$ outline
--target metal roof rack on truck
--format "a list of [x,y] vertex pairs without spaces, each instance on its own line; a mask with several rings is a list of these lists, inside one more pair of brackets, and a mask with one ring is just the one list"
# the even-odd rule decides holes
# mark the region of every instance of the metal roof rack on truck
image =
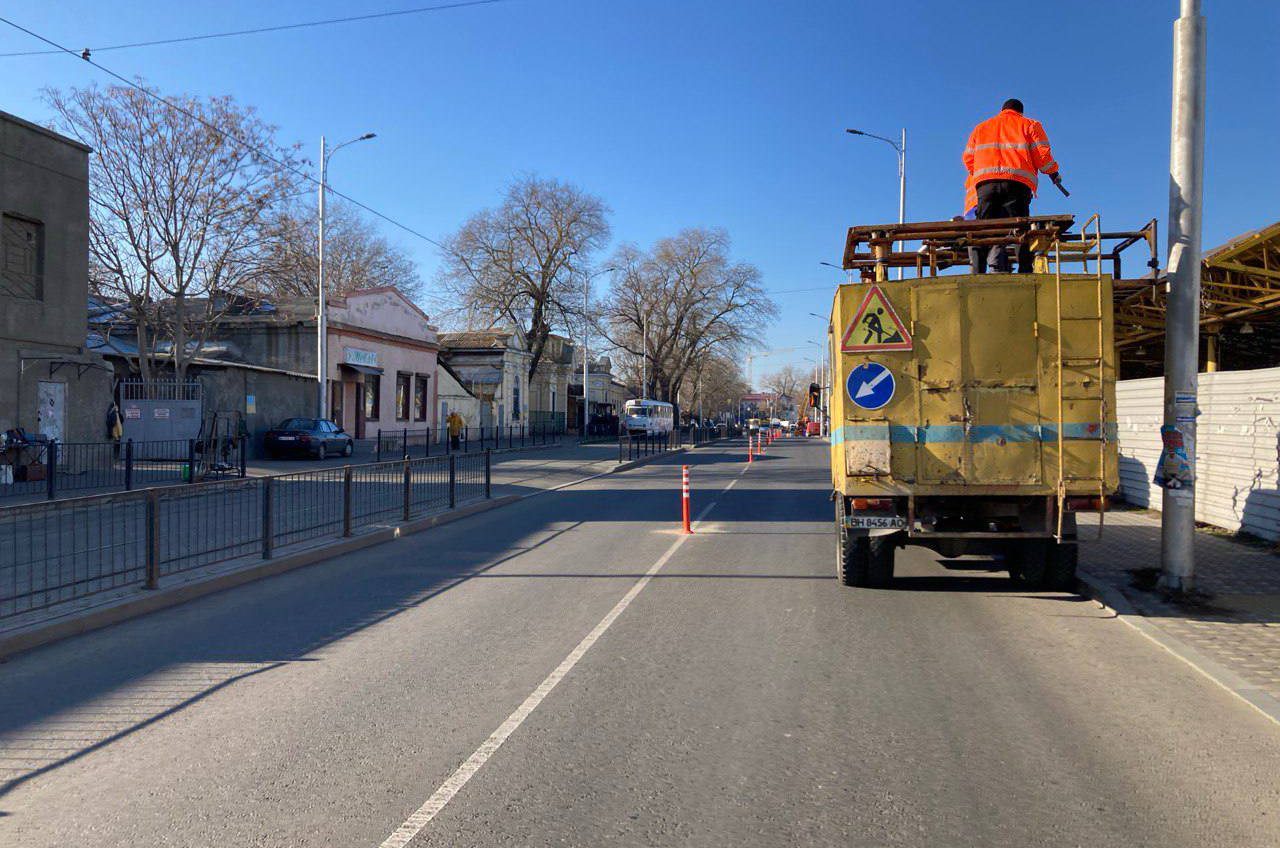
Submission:
[[[1102,232],[1100,242],[1097,233],[1090,233],[1087,241],[1083,234],[1070,232],[1075,215],[1054,215],[978,220],[964,220],[866,225],[849,228],[842,265],[847,270],[858,270],[863,280],[886,280],[888,268],[915,268],[917,276],[936,276],[944,269],[970,265],[969,248],[985,249],[1003,245],[1014,249],[1024,243],[1030,247],[1039,272],[1049,273],[1049,262],[1112,262],[1114,278],[1121,278],[1121,252],[1139,241],[1147,242],[1151,257],[1146,266],[1156,270],[1156,222],[1154,218],[1137,231]],[[895,249],[895,243],[919,242],[917,249]]]

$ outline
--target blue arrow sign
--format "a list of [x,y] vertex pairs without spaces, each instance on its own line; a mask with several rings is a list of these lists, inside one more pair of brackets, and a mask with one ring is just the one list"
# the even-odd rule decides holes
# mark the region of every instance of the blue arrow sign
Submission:
[[896,390],[895,378],[886,367],[874,362],[867,362],[851,371],[846,382],[847,392],[854,404],[868,410],[878,410],[890,402]]

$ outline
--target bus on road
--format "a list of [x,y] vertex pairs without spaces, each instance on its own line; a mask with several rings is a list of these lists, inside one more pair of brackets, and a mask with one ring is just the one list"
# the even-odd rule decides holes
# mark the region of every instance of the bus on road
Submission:
[[673,430],[673,405],[666,402],[643,399],[633,399],[626,402],[624,406],[624,428],[630,435],[665,435]]

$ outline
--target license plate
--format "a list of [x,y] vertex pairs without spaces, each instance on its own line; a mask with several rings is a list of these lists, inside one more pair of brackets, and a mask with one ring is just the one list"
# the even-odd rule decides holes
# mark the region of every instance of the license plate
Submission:
[[280,436],[276,438],[279,441],[295,441],[297,437],[291,436]]
[[849,516],[844,520],[847,527],[859,529],[902,529],[906,527],[906,518],[899,516]]

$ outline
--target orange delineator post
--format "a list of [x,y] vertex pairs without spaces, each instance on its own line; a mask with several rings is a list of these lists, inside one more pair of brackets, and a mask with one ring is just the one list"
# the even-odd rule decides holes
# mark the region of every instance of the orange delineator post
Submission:
[[682,465],[682,506],[683,528],[683,533],[691,533],[690,518],[690,495],[689,474],[688,465]]
[[748,449],[748,462],[749,464],[753,462],[753,447],[752,438],[749,432],[747,445]]

